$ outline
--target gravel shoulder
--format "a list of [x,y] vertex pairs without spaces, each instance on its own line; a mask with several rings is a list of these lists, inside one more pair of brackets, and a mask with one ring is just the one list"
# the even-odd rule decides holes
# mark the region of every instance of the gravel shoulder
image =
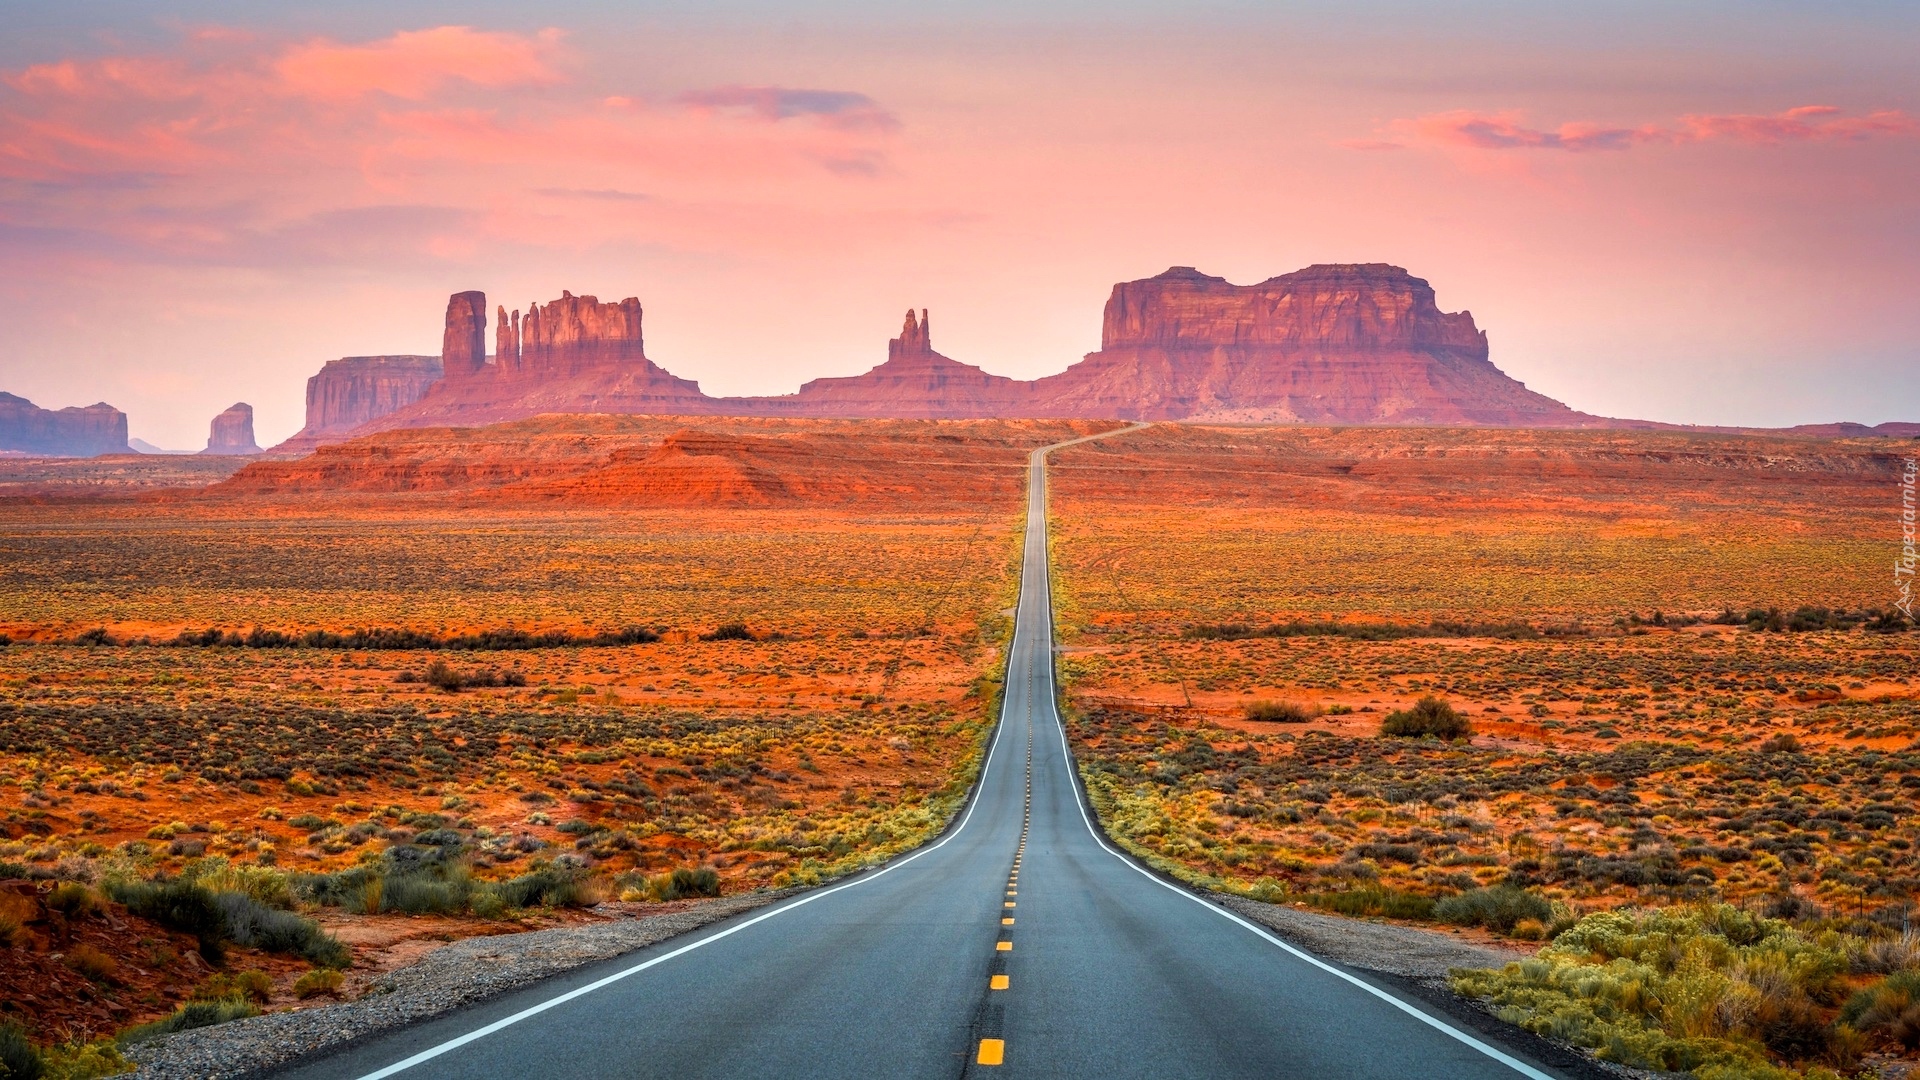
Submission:
[[263,1075],[303,1057],[339,1049],[373,1035],[446,1013],[545,978],[633,951],[799,893],[792,889],[730,896],[674,912],[589,925],[464,939],[430,951],[415,964],[378,976],[357,1001],[275,1013],[163,1037],[134,1047],[127,1056],[137,1064],[136,1080],[222,1080]]

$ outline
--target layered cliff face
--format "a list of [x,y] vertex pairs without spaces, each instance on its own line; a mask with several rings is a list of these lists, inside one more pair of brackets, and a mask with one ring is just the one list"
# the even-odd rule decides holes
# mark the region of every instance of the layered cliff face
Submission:
[[127,415],[105,403],[52,410],[37,407],[29,400],[0,391],[0,450],[45,456],[84,457],[115,453],[129,453]]
[[1468,312],[1442,313],[1427,282],[1387,264],[1318,265],[1245,287],[1183,267],[1116,286],[1106,308],[1101,349],[1059,375],[1038,380],[1033,386],[1037,414],[1349,424],[1439,424],[1577,426],[1601,422],[1527,389],[1488,362],[1488,341]]
[[1030,384],[991,374],[939,354],[931,347],[929,321],[924,308],[917,317],[908,310],[900,337],[889,340],[888,361],[859,376],[815,379],[805,384],[796,394],[772,397],[728,398],[715,401],[715,410],[760,415],[854,418],[980,418],[1021,416],[1029,414]]
[[443,374],[442,359],[437,356],[395,355],[387,356],[346,357],[328,362],[307,384],[306,423],[298,438],[341,434],[416,402]]
[[255,442],[253,426],[253,409],[249,403],[236,403],[212,419],[207,447],[202,453],[212,455],[251,455],[260,453],[261,449]]

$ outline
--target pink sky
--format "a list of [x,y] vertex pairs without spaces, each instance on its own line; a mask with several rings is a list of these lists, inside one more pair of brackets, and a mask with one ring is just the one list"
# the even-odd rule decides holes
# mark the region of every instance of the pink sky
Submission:
[[1679,24],[1649,8],[1629,27],[1488,6],[1444,22],[1384,4],[1359,9],[1383,16],[1260,16],[1225,6],[1167,22],[1126,10],[910,15],[833,8],[670,16],[561,5],[531,23],[508,8],[392,4],[332,18],[262,21],[235,10],[153,19],[46,15],[0,50],[0,291],[11,317],[0,353],[0,388],[52,407],[106,400],[129,412],[133,434],[166,447],[199,447],[211,415],[238,399],[253,403],[263,444],[300,427],[305,378],[337,355],[436,351],[446,294],[477,287],[510,308],[572,292],[643,299],[650,356],[712,393],[769,393],[876,364],[905,307],[930,307],[939,350],[1023,378],[1056,372],[1097,346],[1101,306],[1112,283],[1184,263],[1246,283],[1319,261],[1392,261],[1433,282],[1445,309],[1472,309],[1506,371],[1579,409],[1707,424],[1920,419],[1920,184],[1916,19],[1896,7],[1853,6],[1836,15],[1700,11]]

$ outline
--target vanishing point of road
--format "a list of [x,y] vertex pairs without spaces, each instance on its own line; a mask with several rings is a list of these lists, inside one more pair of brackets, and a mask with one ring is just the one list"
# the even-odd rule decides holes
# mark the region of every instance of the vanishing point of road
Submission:
[[1105,842],[1085,806],[1055,704],[1047,542],[1046,455],[1066,442],[1032,453],[1022,579],[1002,713],[972,801],[941,838],[886,865],[658,944],[294,1066],[280,1075],[308,1080],[596,1077],[749,1078],[1026,1078],[1544,1078],[1555,1075],[1522,1037],[1498,1039],[1395,987],[1309,956],[1192,891],[1145,870]]

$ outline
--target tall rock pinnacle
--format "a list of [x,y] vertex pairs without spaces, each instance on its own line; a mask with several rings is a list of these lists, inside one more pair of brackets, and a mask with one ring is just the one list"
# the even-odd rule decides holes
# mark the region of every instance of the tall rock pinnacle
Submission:
[[485,332],[486,328],[486,293],[479,291],[454,293],[450,298],[446,314],[442,356],[444,375],[450,379],[481,372],[486,362]]

